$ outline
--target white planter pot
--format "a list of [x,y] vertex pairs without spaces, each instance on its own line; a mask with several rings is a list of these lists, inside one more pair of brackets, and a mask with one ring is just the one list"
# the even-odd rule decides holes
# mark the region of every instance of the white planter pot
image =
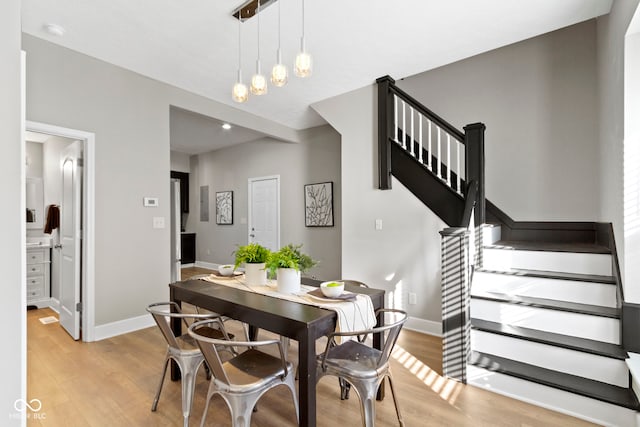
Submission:
[[277,286],[278,292],[283,293],[290,293],[288,294],[299,292],[301,288],[300,275],[300,271],[290,268],[278,268],[277,271]]
[[258,286],[267,284],[267,272],[265,268],[265,263],[245,263],[245,280],[248,285],[253,285]]

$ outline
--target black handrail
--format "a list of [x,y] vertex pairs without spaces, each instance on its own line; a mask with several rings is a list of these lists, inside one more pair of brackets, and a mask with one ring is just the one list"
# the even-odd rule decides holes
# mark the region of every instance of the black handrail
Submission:
[[410,105],[439,126],[440,128],[445,129],[448,133],[456,138],[460,142],[464,144],[464,133],[435,113],[423,105],[410,95],[395,85],[395,81],[389,76],[385,76],[377,80],[378,84],[382,80],[390,80],[389,90],[397,95]]

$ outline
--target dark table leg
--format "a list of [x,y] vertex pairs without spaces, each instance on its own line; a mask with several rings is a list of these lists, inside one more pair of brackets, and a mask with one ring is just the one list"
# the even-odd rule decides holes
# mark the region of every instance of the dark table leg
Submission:
[[299,392],[300,418],[300,426],[316,427],[316,371],[315,338],[308,329],[305,335],[300,337],[298,341],[299,347]]
[[[182,319],[178,318],[171,318],[171,327],[176,337],[182,335]],[[177,364],[171,358],[171,380],[175,381],[180,380],[181,376],[180,370]],[[176,301],[174,297],[174,292],[171,288],[170,295],[170,300],[177,303],[181,308],[181,301]],[[176,311],[173,306],[170,311],[174,312]]]
[[[381,333],[377,333],[373,335],[373,347],[379,350],[382,350],[384,343],[384,335]],[[379,401],[383,400],[385,395],[385,380],[380,385],[378,390],[377,397]],[[380,312],[377,316],[377,322],[376,326],[384,326],[384,314]]]

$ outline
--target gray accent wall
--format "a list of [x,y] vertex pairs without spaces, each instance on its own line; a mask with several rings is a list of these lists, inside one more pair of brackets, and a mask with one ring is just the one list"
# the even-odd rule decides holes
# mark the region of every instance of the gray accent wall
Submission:
[[[289,243],[303,244],[302,250],[320,262],[306,275],[328,280],[341,278],[341,210],[340,137],[329,125],[302,131],[299,143],[289,143],[267,138],[191,157],[190,194],[190,212],[199,212],[199,187],[209,186],[209,206],[210,216],[208,222],[200,221],[199,216],[190,214],[187,223],[187,231],[196,233],[197,261],[219,264],[233,263],[233,251],[240,245],[246,244],[248,240],[248,178],[280,175],[280,208],[281,246]],[[305,227],[303,184],[333,181],[334,199],[334,227]],[[217,225],[215,218],[215,192],[233,191],[233,225]]]
[[592,20],[501,48],[398,81],[399,86],[436,113],[460,129],[468,123],[485,122],[486,197],[514,219],[524,221],[593,221],[599,218],[600,194],[600,169],[598,135],[596,55],[596,21]]
[[26,302],[25,273],[25,252],[24,239],[25,234],[23,189],[24,185],[24,156],[22,140],[21,61],[20,56],[21,44],[20,35],[21,25],[19,0],[8,0],[3,2],[0,17],[0,56],[2,63],[0,70],[0,138],[2,142],[2,156],[0,156],[0,168],[2,175],[0,182],[0,190],[5,208],[1,210],[0,217],[3,227],[2,245],[0,245],[0,264],[3,278],[2,293],[3,308],[0,312],[0,321],[6,326],[3,332],[3,348],[11,351],[4,351],[0,372],[3,385],[0,389],[0,411],[3,426],[20,426],[26,424],[14,408],[14,401],[26,398],[26,338],[25,308]]
[[188,154],[175,151],[172,150],[170,153],[170,170],[173,171],[184,172],[189,173],[190,169],[190,155]]

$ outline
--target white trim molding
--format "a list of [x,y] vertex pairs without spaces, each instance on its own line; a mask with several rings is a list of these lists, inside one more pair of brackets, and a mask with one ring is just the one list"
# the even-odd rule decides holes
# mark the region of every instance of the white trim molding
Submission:
[[409,317],[403,328],[406,329],[438,337],[442,337],[442,326],[441,322],[437,322],[419,318],[413,317]]
[[147,314],[135,317],[100,325],[94,327],[94,341],[97,341],[128,333],[154,326],[155,323],[151,315]]

